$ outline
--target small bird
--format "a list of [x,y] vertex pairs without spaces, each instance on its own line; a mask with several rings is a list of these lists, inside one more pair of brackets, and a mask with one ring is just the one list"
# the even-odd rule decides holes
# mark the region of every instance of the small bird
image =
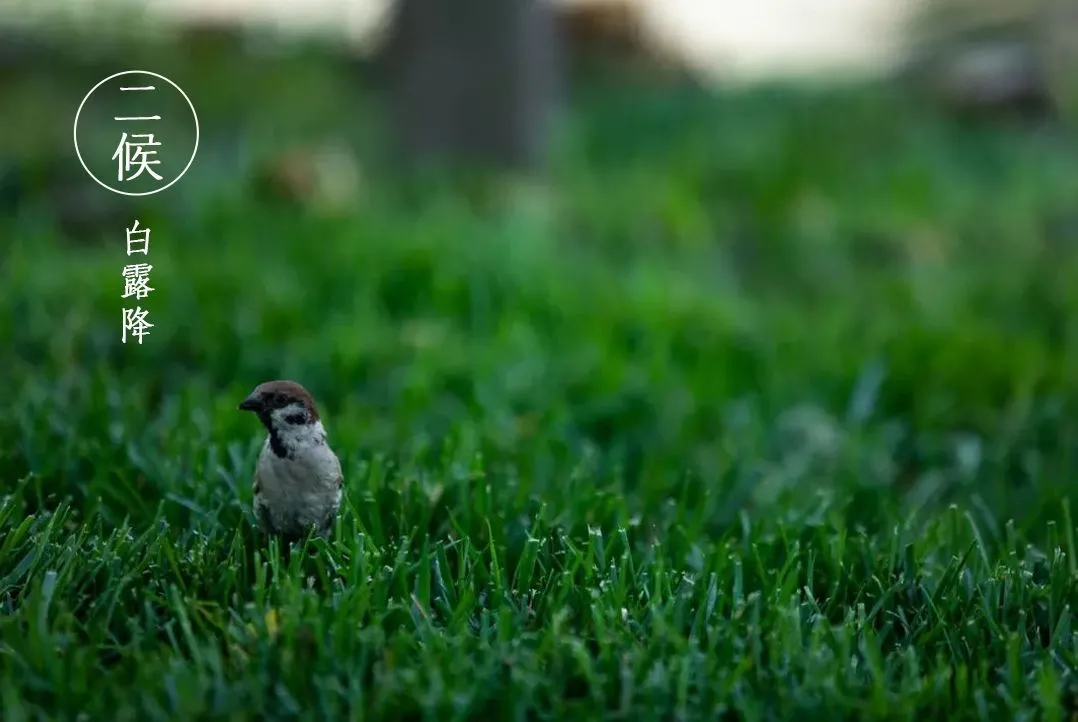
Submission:
[[259,384],[239,406],[240,410],[254,412],[269,433],[258,457],[252,488],[254,497],[253,510],[263,531],[280,537],[288,543],[301,539],[311,531],[324,538],[328,538],[340,507],[342,496],[342,473],[339,459],[327,443],[326,433],[311,395],[298,383],[286,379]]

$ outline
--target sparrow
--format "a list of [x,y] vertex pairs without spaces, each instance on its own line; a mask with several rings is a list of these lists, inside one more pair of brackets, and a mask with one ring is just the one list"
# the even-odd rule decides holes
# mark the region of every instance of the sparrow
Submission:
[[254,412],[268,433],[259,455],[252,485],[254,514],[261,529],[290,543],[303,538],[312,531],[323,538],[328,538],[341,504],[343,479],[339,459],[327,443],[326,433],[313,399],[306,389],[294,381],[276,380],[260,384],[239,405],[239,410]]

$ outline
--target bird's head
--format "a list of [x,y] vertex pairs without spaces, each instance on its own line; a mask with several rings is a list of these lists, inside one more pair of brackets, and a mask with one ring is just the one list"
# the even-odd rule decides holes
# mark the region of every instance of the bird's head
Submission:
[[239,410],[254,412],[264,426],[270,431],[309,426],[318,423],[320,418],[313,399],[304,387],[294,381],[284,380],[276,380],[259,384],[239,405]]

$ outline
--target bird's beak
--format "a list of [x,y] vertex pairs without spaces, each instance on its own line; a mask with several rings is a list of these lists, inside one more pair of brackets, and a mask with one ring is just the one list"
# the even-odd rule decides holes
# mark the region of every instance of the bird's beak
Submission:
[[239,410],[257,412],[261,410],[262,404],[255,394],[251,394],[239,404]]

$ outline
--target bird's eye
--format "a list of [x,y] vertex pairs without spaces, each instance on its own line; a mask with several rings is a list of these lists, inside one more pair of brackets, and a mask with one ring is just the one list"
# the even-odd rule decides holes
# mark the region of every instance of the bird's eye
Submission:
[[305,415],[301,412],[296,412],[286,416],[285,419],[286,423],[294,425],[297,425],[305,423]]

